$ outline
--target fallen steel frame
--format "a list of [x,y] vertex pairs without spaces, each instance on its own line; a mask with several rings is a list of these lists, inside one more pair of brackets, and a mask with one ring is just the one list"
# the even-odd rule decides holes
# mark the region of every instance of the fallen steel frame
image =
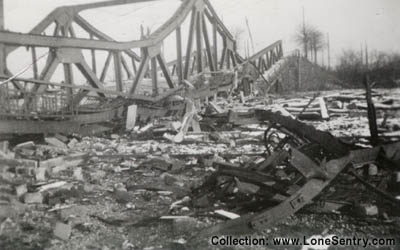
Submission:
[[[266,163],[270,167],[273,160],[275,166],[280,163],[287,162],[302,175],[306,183],[299,189],[290,195],[285,194],[283,189],[274,193],[282,195],[286,198],[273,207],[257,213],[246,214],[238,218],[213,226],[202,231],[196,237],[205,237],[218,234],[223,235],[244,234],[259,232],[266,229],[279,221],[284,219],[293,214],[315,199],[347,166],[373,162],[384,159],[385,162],[392,162],[394,167],[400,159],[399,151],[400,147],[400,143],[397,143],[365,149],[359,149],[353,150],[339,141],[328,133],[317,130],[311,126],[285,116],[279,113],[265,110],[257,110],[252,114],[256,116],[261,123],[278,124],[282,126],[281,129],[290,131],[289,136],[294,136],[304,140],[305,143],[319,146],[331,154],[320,161],[320,159],[314,160],[292,146],[289,153],[283,149],[279,149],[267,158],[257,170],[226,166],[225,164],[216,163],[217,171],[195,193],[195,195],[204,195],[204,190],[213,190],[213,184],[218,176],[223,175],[232,176],[245,182],[256,183],[262,186],[268,185],[267,182],[275,181],[273,176],[269,176],[266,172],[259,172],[266,170]],[[280,152],[285,153],[282,157],[276,157]],[[270,190],[274,191],[274,186],[269,186]],[[291,143],[287,140],[284,142],[289,144]],[[399,201],[396,205],[400,205]],[[389,198],[385,196],[383,198]]]
[[[116,82],[116,91],[123,92],[123,68],[131,81],[128,93],[133,95],[151,64],[151,76],[154,96],[158,95],[159,88],[156,70],[161,69],[169,88],[175,88],[184,79],[188,79],[190,70],[193,45],[196,37],[196,63],[197,73],[203,72],[204,66],[202,53],[204,41],[208,64],[211,71],[216,71],[225,67],[229,68],[237,64],[235,42],[232,36],[218,17],[208,0],[192,0],[184,1],[173,16],[147,38],[141,40],[126,42],[117,42],[93,26],[80,15],[81,11],[96,8],[135,3],[144,1],[132,0],[128,1],[113,1],[71,6],[59,7],[52,12],[27,34],[23,34],[11,32],[0,32],[0,43],[4,44],[7,57],[19,46],[25,46],[31,49],[36,80],[49,81],[58,65],[63,64],[66,84],[74,84],[70,66],[75,65],[86,78],[93,88],[104,89],[103,83],[112,58],[114,62],[114,74]],[[161,44],[168,36],[175,32],[177,39],[176,43],[178,57],[176,62],[178,81],[173,81],[171,74],[161,51]],[[39,74],[37,65],[35,65],[36,47],[49,47],[50,51],[44,69]],[[181,30],[181,24],[190,16],[189,36],[187,40],[187,49],[185,58],[183,58]],[[99,78],[96,71],[97,67],[96,54],[97,50],[104,50],[110,52]],[[88,33],[93,39],[86,39],[78,38],[74,30],[76,24]],[[92,63],[91,68],[82,55],[82,49],[92,50]],[[206,19],[213,25],[213,46],[211,47],[206,24]],[[217,45],[218,34],[223,38],[223,48],[221,58],[219,59]],[[52,23],[56,23],[53,36],[41,35]],[[43,85],[35,84],[33,91],[43,91]],[[137,55],[132,49],[141,49],[141,56]],[[2,74],[11,75],[5,66]],[[16,81],[12,81],[17,88],[22,87]],[[131,63],[127,62],[124,55],[131,59]]]
[[[142,39],[125,42],[116,41],[88,22],[80,13],[85,10],[145,2],[152,0],[118,0],[86,4],[58,7],[49,14],[27,34],[6,31],[0,26],[0,78],[5,80],[4,84],[11,83],[14,89],[20,92],[20,96],[42,94],[49,85],[58,88],[67,90],[69,101],[69,107],[78,106],[90,93],[94,93],[103,98],[112,97],[122,97],[133,101],[157,103],[172,94],[182,90],[182,82],[207,71],[212,72],[219,72],[235,68],[241,63],[249,61],[260,66],[259,70],[263,72],[267,70],[278,60],[283,56],[282,42],[278,41],[257,53],[246,61],[236,51],[236,41],[220,19],[208,0],[184,0],[173,16],[152,33]],[[32,61],[32,72],[33,78],[22,78],[10,72],[6,64],[6,57],[13,57],[13,51],[23,46],[30,50]],[[161,49],[163,41],[171,35],[175,35],[176,51],[177,59],[167,64]],[[226,91],[230,86],[206,86],[199,91],[186,92],[189,98],[202,99],[212,96],[219,91]],[[138,87],[146,77],[152,80],[152,96],[145,96],[137,93]],[[112,60],[114,65],[113,69],[115,84],[113,91],[105,87],[105,82]],[[48,53],[44,67],[39,70],[37,51],[38,47],[48,49]],[[64,77],[64,83],[55,83],[51,81],[59,65],[63,65]],[[89,86],[79,85],[74,75],[73,65],[83,75]],[[101,51],[108,52],[103,68],[99,71],[99,58],[96,54]],[[163,93],[160,92],[159,77],[163,77],[171,90]],[[182,33],[183,23],[188,19],[190,20],[188,37],[183,40]],[[83,55],[84,50],[90,50],[91,63]],[[89,40],[76,32],[77,27],[88,35]],[[25,98],[23,107],[31,107],[31,99]],[[217,48],[222,40],[222,51]],[[211,25],[212,30],[210,35],[207,27]],[[183,52],[183,43],[188,44]],[[140,55],[135,53],[135,49],[140,51]],[[45,35],[50,31],[53,35]]]

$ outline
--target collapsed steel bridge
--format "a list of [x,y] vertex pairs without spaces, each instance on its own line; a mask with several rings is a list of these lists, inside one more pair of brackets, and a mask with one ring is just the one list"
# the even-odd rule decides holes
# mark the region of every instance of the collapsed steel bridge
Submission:
[[[165,101],[170,95],[178,92],[182,94],[183,82],[201,74],[215,75],[219,72],[232,70],[246,61],[237,52],[235,39],[225,26],[208,0],[185,0],[170,18],[156,30],[146,36],[142,35],[142,39],[125,42],[118,42],[91,24],[81,15],[81,11],[146,2],[150,0],[122,0],[58,7],[49,14],[27,34],[4,30],[3,0],[1,4],[0,41],[0,72],[1,86],[0,133],[36,133],[41,131],[52,132],[70,132],[85,124],[110,120],[121,115],[117,100],[128,100],[132,103],[142,103],[157,104],[165,109]],[[282,57],[282,43],[278,41],[250,58],[260,72],[264,72]],[[7,66],[7,59],[15,57],[13,52],[20,48],[26,48],[31,55],[31,69],[32,77],[22,78],[19,73],[11,72]],[[175,37],[176,59],[166,63],[162,49],[163,42],[170,36]],[[60,84],[51,80],[58,66],[62,66],[64,78]],[[218,86],[211,86],[212,91],[204,91],[204,95],[195,97],[204,99],[207,95],[211,96],[218,90]],[[138,91],[147,81],[152,88],[148,94]],[[76,71],[84,77],[84,81],[73,78]],[[106,77],[111,74],[114,80],[112,84],[106,83]],[[37,61],[45,56],[45,64],[41,67]],[[47,50],[46,55],[38,56],[37,50]],[[188,29],[186,37],[182,36],[184,27]],[[104,60],[97,55],[107,53]],[[106,109],[104,103],[113,103]],[[188,26],[183,25],[186,20],[190,22]],[[90,53],[89,57],[85,57],[83,53]],[[85,31],[76,33],[77,29]]]

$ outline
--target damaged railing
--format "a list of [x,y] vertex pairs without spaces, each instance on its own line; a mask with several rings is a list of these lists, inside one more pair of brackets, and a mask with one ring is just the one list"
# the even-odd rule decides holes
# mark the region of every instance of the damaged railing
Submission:
[[81,114],[88,113],[99,112],[106,109],[115,108],[114,106],[121,106],[123,103],[118,104],[114,101],[96,96],[87,96],[81,101],[80,106],[70,105],[71,96],[66,89],[49,89],[40,93],[22,91],[14,89],[10,89],[5,86],[0,90],[0,116],[3,118],[34,118],[49,119],[53,118],[64,119]]

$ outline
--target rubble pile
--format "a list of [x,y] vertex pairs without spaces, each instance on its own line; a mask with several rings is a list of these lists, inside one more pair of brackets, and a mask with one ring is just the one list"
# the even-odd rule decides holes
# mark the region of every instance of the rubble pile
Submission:
[[393,142],[399,129],[396,115],[399,98],[392,93],[375,93],[375,98],[382,143],[374,146],[369,142],[366,112],[361,93],[329,93],[305,93],[304,97],[266,98],[235,96],[227,99],[217,97],[200,109],[194,102],[182,120],[176,118],[155,120],[144,126],[119,134],[107,134],[97,137],[82,137],[78,135],[55,135],[11,145],[7,142],[1,143],[0,249],[209,249],[207,237],[217,234],[256,234],[262,232],[267,235],[280,236],[294,232],[300,224],[308,234],[333,234],[345,236],[362,228],[361,234],[370,236],[399,235],[400,177],[399,144]]

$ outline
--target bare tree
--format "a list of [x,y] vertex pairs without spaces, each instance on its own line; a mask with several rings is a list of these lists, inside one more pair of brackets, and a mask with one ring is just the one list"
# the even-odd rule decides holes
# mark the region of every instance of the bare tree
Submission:
[[317,59],[318,51],[319,51],[325,46],[324,37],[323,33],[320,30],[313,26],[304,24],[300,26],[299,26],[297,30],[297,32],[295,38],[296,43],[303,48],[303,52],[305,57],[308,59],[309,55],[313,57],[315,63],[317,63]]
[[316,64],[319,62],[317,61],[318,55],[318,51],[319,51],[324,48],[325,44],[324,37],[323,33],[321,31],[314,27],[310,27],[309,30],[309,37],[310,49],[313,51],[314,55],[314,63]]
[[295,38],[296,43],[303,48],[304,57],[308,59],[309,43],[309,39],[310,39],[308,30],[308,26],[304,25],[299,25],[301,26],[298,26]]

